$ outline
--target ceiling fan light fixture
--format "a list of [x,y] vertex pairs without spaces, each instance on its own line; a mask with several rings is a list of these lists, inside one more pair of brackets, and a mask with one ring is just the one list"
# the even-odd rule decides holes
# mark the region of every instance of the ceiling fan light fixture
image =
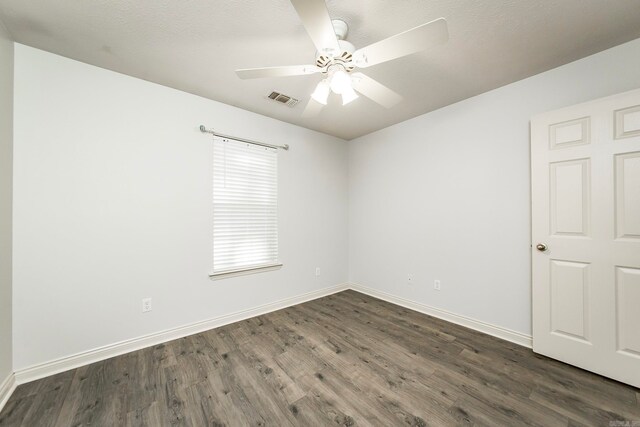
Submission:
[[330,90],[330,85],[326,79],[319,82],[316,88],[311,96],[314,100],[323,105],[326,105],[328,98]]
[[349,29],[344,20],[331,20],[326,4],[327,0],[290,0],[316,49],[315,65],[307,65],[268,67],[236,70],[236,74],[243,79],[296,76],[322,73],[326,78],[317,85],[302,116],[309,117],[320,110],[322,105],[327,105],[329,93],[333,92],[342,96],[343,105],[350,103],[361,95],[387,108],[391,108],[402,100],[401,96],[382,84],[360,72],[351,73],[359,68],[367,68],[413,54],[448,41],[448,32],[446,20],[442,18],[431,21],[357,49],[353,44],[345,40]]
[[332,73],[330,80],[330,87],[333,92],[337,94],[342,94],[346,91],[352,89],[351,80],[349,76],[345,70],[339,69]]
[[350,85],[349,88],[346,90],[341,94],[343,103],[343,105],[346,105],[351,102],[358,98],[358,96],[354,90]]

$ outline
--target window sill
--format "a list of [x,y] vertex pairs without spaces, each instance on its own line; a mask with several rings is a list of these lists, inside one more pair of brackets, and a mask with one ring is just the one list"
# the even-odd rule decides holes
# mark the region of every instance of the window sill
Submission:
[[281,263],[273,263],[264,265],[235,269],[227,270],[211,273],[209,275],[210,280],[218,280],[226,278],[258,273],[280,269],[284,265]]

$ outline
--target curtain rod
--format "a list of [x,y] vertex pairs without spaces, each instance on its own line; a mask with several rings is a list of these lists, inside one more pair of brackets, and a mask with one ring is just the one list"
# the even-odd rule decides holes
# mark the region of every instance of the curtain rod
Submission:
[[256,145],[270,148],[279,149],[289,150],[289,144],[281,145],[274,145],[255,141],[237,137],[230,136],[222,134],[216,133],[215,131],[208,129],[202,124],[199,128],[202,133],[208,133],[218,137]]

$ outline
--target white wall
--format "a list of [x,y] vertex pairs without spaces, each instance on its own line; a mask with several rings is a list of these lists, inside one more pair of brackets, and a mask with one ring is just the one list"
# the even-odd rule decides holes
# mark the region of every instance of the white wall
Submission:
[[[116,342],[250,308],[345,282],[348,274],[347,258],[347,148],[344,141],[199,97],[95,67],[21,45],[16,45],[14,173],[14,364],[16,370]],[[276,271],[215,281],[209,280],[212,254],[212,146],[210,138],[197,131],[201,123],[220,132],[290,146],[290,151],[280,153],[279,174],[280,251],[284,267]],[[153,297],[153,312],[141,314],[141,298]],[[322,276],[315,278],[315,266],[321,267]]]
[[[578,61],[421,116],[349,142],[350,281],[417,302],[526,334],[531,333],[530,262],[530,218],[529,119],[533,114],[640,87],[640,39]],[[434,279],[442,280],[442,291],[433,290]],[[414,285],[407,285],[407,273],[415,274]]]
[[0,24],[0,385],[13,372],[12,365],[12,227],[12,167],[13,145],[13,86],[14,64],[14,45],[1,21]]
[[[350,280],[382,291],[524,333],[530,333],[530,284],[529,119],[530,115],[640,86],[640,39],[593,56],[408,121],[350,142],[348,152],[344,141],[232,107],[20,45],[15,45],[13,316],[14,370],[20,369],[102,346],[257,306]],[[196,127],[202,123],[221,132],[292,146],[280,155],[281,270],[217,281],[208,280],[211,261],[211,143]],[[11,162],[2,152],[3,209],[6,205]],[[141,298],[152,296],[155,309],[146,315],[140,312]],[[437,293],[432,286],[434,278],[442,280],[443,290]],[[4,325],[11,323],[10,309],[3,306]],[[3,43],[2,65],[11,70],[4,59],[10,45]],[[405,283],[408,272],[414,275],[414,285]],[[10,78],[4,68],[0,71],[3,83]],[[322,277],[314,277],[315,267],[322,267]]]

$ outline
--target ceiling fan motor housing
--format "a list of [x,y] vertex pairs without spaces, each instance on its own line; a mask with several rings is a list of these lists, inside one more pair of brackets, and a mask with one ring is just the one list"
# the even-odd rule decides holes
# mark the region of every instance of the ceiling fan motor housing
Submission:
[[316,52],[316,65],[321,68],[327,67],[333,64],[338,64],[343,65],[346,71],[351,71],[355,68],[351,62],[353,53],[356,50],[354,45],[347,41],[345,39],[348,33],[348,26],[346,22],[342,20],[336,19],[331,21],[334,29],[340,50],[338,51],[333,51],[329,50],[321,52]]
[[336,35],[337,40],[345,40],[348,32],[348,24],[344,21],[339,19],[335,19],[331,21]]
[[346,71],[351,71],[355,68],[355,64],[352,61],[352,53],[346,50],[344,50],[336,55],[320,54],[316,59],[316,66],[323,69],[323,72],[327,73],[326,72],[330,66],[337,64],[341,65]]

